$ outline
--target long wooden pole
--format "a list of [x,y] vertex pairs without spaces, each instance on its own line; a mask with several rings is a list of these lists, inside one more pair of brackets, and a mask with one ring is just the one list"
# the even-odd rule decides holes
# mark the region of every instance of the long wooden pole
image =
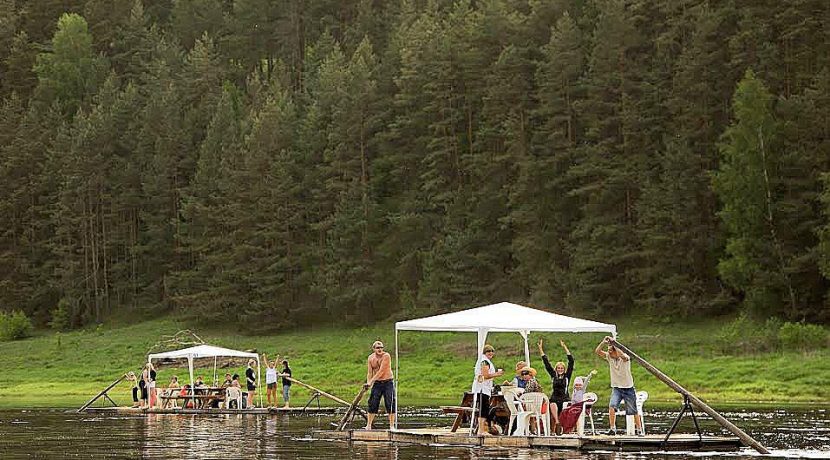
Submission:
[[99,398],[107,393],[111,389],[118,384],[125,378],[126,378],[127,374],[125,374],[108,386],[94,397],[76,411],[81,412],[87,408]]
[[337,430],[340,431],[344,430],[346,426],[350,423],[354,416],[354,413],[359,409],[358,405],[362,399],[368,388],[367,386],[362,386],[359,392],[355,397],[348,410],[341,420],[338,425]]
[[[321,395],[350,408],[352,407],[352,404],[340,398],[323,391],[310,385],[300,381],[291,377],[283,377],[290,381],[298,384],[306,388],[319,393]],[[358,411],[362,414],[363,410],[358,408]]]
[[691,403],[709,415],[721,425],[734,434],[746,445],[752,447],[762,454],[771,454],[766,448],[738,427],[730,422],[708,405],[673,380],[665,374],[625,346],[614,340],[610,340],[610,344],[624,352],[641,365],[658,379],[680,394],[688,398]]

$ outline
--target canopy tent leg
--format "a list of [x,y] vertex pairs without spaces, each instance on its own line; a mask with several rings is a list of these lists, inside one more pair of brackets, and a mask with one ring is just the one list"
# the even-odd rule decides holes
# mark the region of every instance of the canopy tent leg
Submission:
[[393,383],[394,381],[394,401],[393,410],[395,415],[393,419],[393,425],[392,429],[397,431],[398,425],[398,401],[399,396],[398,392],[399,380],[399,355],[398,351],[399,347],[398,342],[398,331],[396,327],[395,336],[395,373]]
[[217,386],[217,361],[218,357],[216,356],[214,356],[214,360],[213,379],[213,386]]
[[[483,348],[484,348],[489,329],[485,328],[479,328],[477,332],[477,355],[476,360],[478,361],[483,354]],[[473,413],[471,418],[470,429],[470,435],[473,436],[474,434],[476,412],[475,414],[476,403],[478,399],[478,392],[474,392],[473,401]],[[474,382],[476,378],[474,375]]]
[[531,367],[530,355],[529,350],[528,337],[530,333],[530,331],[526,330],[520,332],[520,335],[523,337],[524,341],[525,363],[526,362],[527,367]]
[[[261,369],[259,357],[257,357],[257,381],[258,387],[261,386]],[[262,391],[259,391],[259,407],[262,407]]]
[[188,356],[188,366],[190,382],[190,390],[187,394],[195,394],[193,393],[194,385],[194,375],[193,362],[193,358],[192,356]]

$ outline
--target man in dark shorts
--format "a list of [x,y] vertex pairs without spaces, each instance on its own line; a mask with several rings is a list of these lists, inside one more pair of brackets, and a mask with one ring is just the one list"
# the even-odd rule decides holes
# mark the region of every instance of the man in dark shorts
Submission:
[[389,419],[389,423],[390,429],[394,424],[395,414],[396,410],[395,401],[393,375],[391,367],[391,355],[384,351],[384,344],[380,341],[375,341],[372,346],[374,352],[367,358],[367,383],[363,386],[367,389],[371,387],[371,391],[368,403],[367,423],[366,429],[371,431],[374,418],[378,414],[380,401],[383,396],[385,406]]

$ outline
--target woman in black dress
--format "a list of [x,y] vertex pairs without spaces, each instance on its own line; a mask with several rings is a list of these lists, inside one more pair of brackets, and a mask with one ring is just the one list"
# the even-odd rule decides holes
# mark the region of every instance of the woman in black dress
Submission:
[[546,369],[552,380],[552,393],[550,397],[550,409],[552,424],[552,432],[557,434],[557,427],[559,420],[559,414],[563,408],[564,402],[569,401],[570,397],[568,391],[574,366],[574,358],[564,342],[560,339],[560,344],[566,353],[567,361],[567,369],[564,362],[557,362],[553,367],[543,349],[543,339],[540,338],[538,345],[540,353]]

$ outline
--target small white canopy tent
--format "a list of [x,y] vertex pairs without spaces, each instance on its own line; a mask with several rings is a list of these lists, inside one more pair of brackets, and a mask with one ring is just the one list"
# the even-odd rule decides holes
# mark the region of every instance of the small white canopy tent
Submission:
[[[570,317],[506,302],[494,304],[451,313],[399,322],[396,323],[395,343],[396,354],[395,391],[395,402],[397,407],[398,397],[398,332],[403,330],[416,331],[443,331],[476,332],[478,337],[477,349],[478,357],[482,354],[488,332],[515,332],[520,334],[524,340],[525,361],[530,365],[530,356],[527,336],[532,332],[604,332],[616,337],[616,325]],[[397,417],[393,428],[397,429]]]
[[[191,388],[193,387],[194,379],[193,365],[194,359],[203,358],[214,358],[214,381],[216,378],[216,366],[218,357],[244,358],[256,360],[257,366],[257,383],[259,387],[261,379],[260,360],[257,353],[245,352],[204,344],[179,350],[150,354],[148,356],[148,362],[152,363],[153,360],[171,359],[187,359]],[[262,404],[262,395],[259,391],[259,403]]]

